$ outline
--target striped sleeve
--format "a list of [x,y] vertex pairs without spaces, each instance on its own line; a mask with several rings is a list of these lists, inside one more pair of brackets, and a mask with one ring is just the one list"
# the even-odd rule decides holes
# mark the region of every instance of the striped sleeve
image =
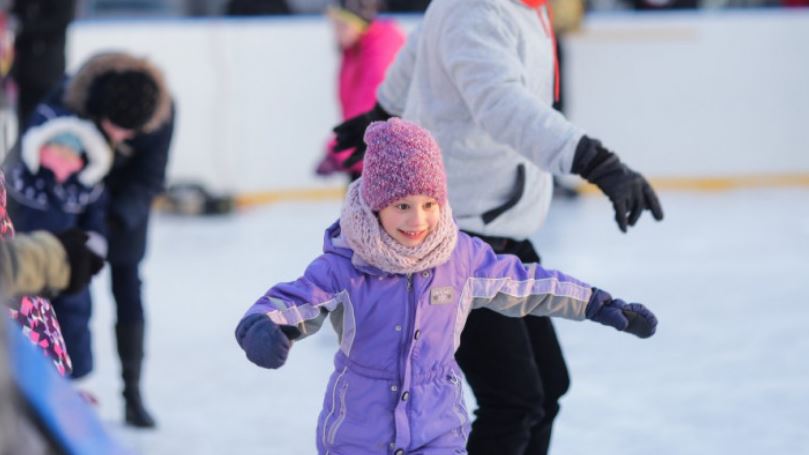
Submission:
[[498,255],[484,242],[476,238],[472,238],[473,274],[465,283],[462,302],[468,309],[487,308],[510,317],[522,317],[527,315],[560,317],[575,320],[585,320],[585,310],[592,293],[592,286],[557,271],[545,269],[538,264],[524,264],[514,255]]
[[322,255],[308,266],[303,276],[294,281],[277,284],[270,289],[249,308],[245,315],[260,313],[266,314],[272,321],[279,325],[294,326],[301,332],[301,339],[318,331],[329,313],[335,310],[346,296],[346,292],[338,289],[334,284],[328,260]]

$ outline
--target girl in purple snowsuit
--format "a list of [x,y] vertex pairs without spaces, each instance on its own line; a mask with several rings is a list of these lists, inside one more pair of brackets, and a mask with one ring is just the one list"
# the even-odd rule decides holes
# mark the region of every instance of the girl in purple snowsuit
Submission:
[[496,255],[485,242],[458,231],[447,200],[446,179],[439,147],[427,131],[411,123],[396,118],[371,124],[364,135],[367,146],[363,176],[349,187],[339,222],[326,229],[323,254],[312,262],[299,280],[274,286],[251,307],[236,328],[236,338],[251,362],[268,369],[283,366],[292,342],[314,333],[329,316],[341,343],[334,359],[335,369],[329,381],[317,427],[317,445],[319,454],[363,455],[368,454],[464,454],[470,424],[462,393],[462,376],[453,356],[467,316],[472,309],[484,307],[509,316],[556,316],[576,320],[590,319],[646,338],[655,332],[656,318],[641,304],[628,304],[567,275],[532,264],[523,264],[513,255]]

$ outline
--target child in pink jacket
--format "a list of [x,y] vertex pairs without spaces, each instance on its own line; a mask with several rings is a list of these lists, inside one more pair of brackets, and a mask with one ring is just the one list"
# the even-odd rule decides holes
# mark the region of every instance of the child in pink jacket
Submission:
[[[328,8],[328,15],[332,22],[341,54],[341,59],[338,80],[338,91],[342,120],[353,117],[369,110],[374,106],[376,99],[376,90],[383,80],[388,67],[405,41],[405,35],[393,21],[376,18],[378,7],[378,0],[340,0]],[[362,163],[358,162],[347,170],[341,164],[351,155],[353,149],[332,153],[335,138],[331,137],[327,144],[324,157],[316,169],[318,175],[330,175],[336,172],[347,172],[353,182],[362,172]]]

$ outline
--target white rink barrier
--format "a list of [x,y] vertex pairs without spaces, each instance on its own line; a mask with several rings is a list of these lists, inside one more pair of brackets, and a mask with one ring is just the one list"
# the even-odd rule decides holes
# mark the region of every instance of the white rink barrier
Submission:
[[[569,117],[622,156],[631,166],[660,181],[687,179],[752,179],[809,184],[809,49],[809,10],[753,10],[679,13],[648,13],[594,14],[588,17],[582,30],[565,38],[565,91]],[[178,105],[178,120],[169,171],[170,181],[196,179],[216,190],[248,194],[275,194],[269,200],[279,197],[323,197],[342,187],[345,181],[341,176],[323,180],[312,173],[331,128],[338,120],[336,93],[337,57],[329,24],[320,16],[295,16],[286,18],[76,21],[70,28],[68,55],[70,71],[94,52],[119,48],[149,57],[166,72]],[[398,17],[405,29],[411,29],[420,16]]]

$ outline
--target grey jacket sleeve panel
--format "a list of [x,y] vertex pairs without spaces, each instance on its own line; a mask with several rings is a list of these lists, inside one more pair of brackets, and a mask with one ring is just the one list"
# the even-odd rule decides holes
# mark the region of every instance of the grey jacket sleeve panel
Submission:
[[585,311],[592,294],[592,287],[588,284],[558,271],[546,269],[535,263],[524,264],[516,256],[509,254],[498,255],[480,239],[474,238],[470,240],[472,253],[473,276],[467,279],[464,290],[465,300],[470,302],[470,309],[487,308],[509,317],[538,316],[549,316],[577,320],[585,320]]
[[471,309],[487,308],[508,317],[541,316],[557,317],[579,321],[586,319],[585,314],[589,289],[568,283],[559,283],[559,279],[549,278],[518,281],[469,278],[467,286],[472,298],[471,303]]
[[333,272],[339,268],[334,262],[334,255],[324,254],[315,259],[307,268],[302,276],[295,280],[290,282],[279,283],[273,286],[249,308],[245,315],[259,313],[267,315],[272,321],[281,326],[291,326],[297,328],[299,335],[296,339],[301,339],[311,335],[319,330],[330,313],[349,302],[348,293],[344,288],[341,282],[341,277]]
[[408,35],[404,45],[399,51],[394,61],[388,69],[384,80],[377,90],[377,101],[385,111],[395,116],[401,116],[404,112],[408,94],[413,76],[418,46],[421,35],[421,23]]
[[16,296],[30,294],[41,294],[64,289],[69,284],[70,270],[66,253],[60,242],[51,234],[43,231],[38,231],[30,234],[19,234],[13,238],[0,241],[0,285],[4,294],[8,296]]
[[576,146],[583,133],[526,86],[526,68],[517,51],[521,37],[520,25],[500,6],[491,2],[469,2],[469,11],[444,20],[438,45],[444,69],[453,81],[476,123],[497,141],[507,144],[541,168],[552,173],[569,173]]
[[[346,297],[346,292],[341,292],[332,299],[319,303],[311,308],[309,304],[298,307],[289,307],[282,301],[274,297],[268,297],[267,299],[284,317],[283,322],[279,322],[279,313],[270,312],[266,315],[276,323],[280,325],[291,325],[297,328],[301,335],[294,339],[297,341],[317,333],[323,325],[327,317],[331,316],[333,322],[335,317],[342,319],[342,302]],[[290,308],[297,312],[302,313],[300,317],[294,318],[298,322],[293,322],[287,317]],[[338,336],[343,336],[340,330],[335,326]]]

